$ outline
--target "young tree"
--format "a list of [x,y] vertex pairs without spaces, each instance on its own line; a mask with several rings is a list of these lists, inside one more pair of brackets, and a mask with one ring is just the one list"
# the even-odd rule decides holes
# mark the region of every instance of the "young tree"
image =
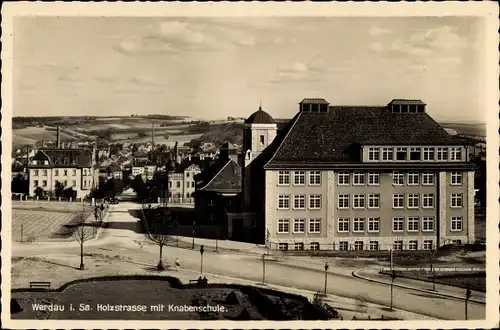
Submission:
[[434,270],[433,265],[436,259],[437,250],[428,250],[425,255],[428,262],[429,262],[430,266],[430,273],[432,277],[433,281],[433,289],[431,290],[435,291],[435,274]]
[[81,222],[80,223],[74,232],[73,235],[76,241],[79,243],[80,247],[80,270],[84,270],[84,243],[89,240],[93,237],[93,234],[90,228],[87,228],[86,223],[86,218],[85,205],[83,205],[80,217],[81,217]]
[[163,256],[163,247],[169,243],[172,239],[171,235],[173,235],[177,226],[177,223],[174,218],[170,210],[162,209],[156,209],[160,213],[155,213],[154,217],[149,211],[148,214],[152,219],[149,226],[149,232],[146,234],[148,239],[157,245],[160,249],[159,254],[159,262],[157,266],[157,270],[161,271],[165,269],[162,258]]
[[45,192],[43,188],[41,187],[37,187],[34,192],[36,196],[41,197],[43,197]]
[[64,188],[65,188],[62,182],[57,182],[55,185],[55,193],[56,197],[62,197],[64,192]]

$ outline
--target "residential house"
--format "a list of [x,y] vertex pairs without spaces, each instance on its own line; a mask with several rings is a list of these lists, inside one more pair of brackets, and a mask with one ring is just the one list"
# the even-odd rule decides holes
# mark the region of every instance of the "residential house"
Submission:
[[195,176],[201,172],[200,167],[197,165],[186,161],[181,163],[176,170],[168,174],[169,180],[169,203],[178,204],[180,203],[185,204],[194,204],[194,199],[193,195],[195,191]]

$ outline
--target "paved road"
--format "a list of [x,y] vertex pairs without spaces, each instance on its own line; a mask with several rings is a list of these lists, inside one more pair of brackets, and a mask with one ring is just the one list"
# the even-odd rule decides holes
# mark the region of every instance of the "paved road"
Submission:
[[[147,245],[139,221],[130,210],[137,209],[139,205],[127,201],[110,207],[108,226],[103,232],[99,240],[86,243],[86,253],[92,252],[107,253],[99,248],[106,246],[110,255],[115,255],[118,250],[120,254],[138,261],[155,263],[158,257],[158,246]],[[394,307],[420,314],[443,319],[464,319],[465,304],[463,300],[443,298],[427,293],[423,293],[394,287]],[[331,267],[329,271],[327,290],[329,294],[350,297],[357,297],[362,296],[366,301],[388,306],[390,302],[390,287],[383,284],[373,283],[354,278],[348,274],[355,268],[341,268]],[[262,281],[262,262],[257,255],[251,254],[223,253],[205,252],[203,259],[203,268],[204,272],[234,277],[258,282]],[[284,263],[268,261],[266,265],[266,282],[279,285],[315,291],[323,291],[325,275],[321,270],[288,265]],[[200,269],[201,259],[200,252],[172,247],[166,247],[164,251],[165,260],[172,260],[177,257],[181,260],[182,268],[196,270]],[[21,250],[13,251],[14,255],[48,254],[51,250],[60,254],[60,245],[48,244],[44,246],[38,245],[31,248],[25,247]],[[468,302],[468,319],[483,319],[485,315],[485,305]],[[77,244],[66,244],[65,252],[79,254],[79,249]]]

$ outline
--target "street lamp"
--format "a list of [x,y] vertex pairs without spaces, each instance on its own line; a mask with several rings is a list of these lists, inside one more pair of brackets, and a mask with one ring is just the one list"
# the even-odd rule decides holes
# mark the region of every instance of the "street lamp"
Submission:
[[393,270],[391,274],[391,283],[390,290],[391,294],[390,301],[390,309],[392,312],[393,308],[393,284],[396,277],[396,274],[394,270]]
[[200,272],[202,276],[203,273],[203,261],[204,247],[202,244],[200,248],[201,263]]
[[465,297],[466,298],[465,301],[465,320],[468,320],[468,300],[470,299],[471,295],[471,291],[467,286]]
[[193,218],[192,231],[192,247],[193,251],[195,247],[194,239],[195,233],[195,221]]
[[325,297],[327,293],[327,279],[328,274],[327,272],[329,268],[328,262],[325,262],[325,267],[324,265],[325,273],[325,277],[324,292]]
[[265,254],[262,254],[262,258],[261,256],[263,267],[263,271],[262,284],[265,284]]

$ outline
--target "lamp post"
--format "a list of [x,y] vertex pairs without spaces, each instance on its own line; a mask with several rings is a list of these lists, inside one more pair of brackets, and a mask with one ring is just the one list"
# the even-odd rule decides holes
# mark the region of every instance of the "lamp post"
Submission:
[[195,220],[193,220],[192,229],[192,247],[193,251],[195,247],[194,239],[195,233]]
[[394,270],[393,270],[391,274],[391,278],[390,295],[390,309],[392,312],[393,308],[393,284],[396,277],[396,274]]
[[201,245],[200,250],[201,261],[200,270],[201,276],[203,273],[203,261],[204,247],[205,246]]
[[327,293],[327,279],[328,274],[327,272],[329,268],[328,262],[325,262],[325,267],[324,265],[325,273],[325,277],[324,292],[325,297]]
[[471,296],[471,291],[467,286],[465,297],[465,320],[468,320],[468,301]]
[[265,284],[265,254],[262,254],[261,260],[262,258],[263,271],[262,284]]

